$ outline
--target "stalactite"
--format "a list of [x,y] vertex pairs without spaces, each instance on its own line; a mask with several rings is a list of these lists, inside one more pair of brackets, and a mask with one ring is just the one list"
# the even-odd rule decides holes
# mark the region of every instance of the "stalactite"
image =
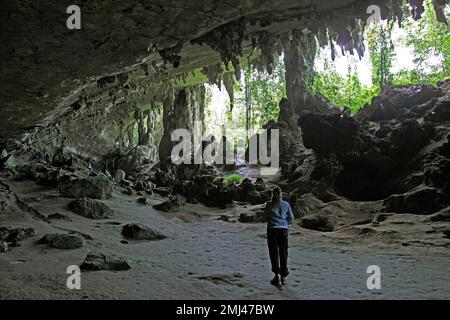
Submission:
[[222,66],[220,63],[216,63],[218,64],[203,67],[202,69],[202,73],[207,77],[210,84],[214,84],[218,86],[220,90],[221,89],[222,79],[222,75],[223,71]]
[[146,133],[144,123],[144,116],[142,111],[139,111],[138,128],[138,145],[146,145]]
[[314,69],[313,69],[316,50],[316,42],[314,37],[311,33],[293,32],[285,40],[285,52],[284,59],[286,71],[286,91],[291,107],[299,110],[307,108],[312,109],[315,107],[310,105],[306,106],[305,103],[309,94],[309,89],[312,83],[314,74]]
[[226,90],[228,94],[230,101],[230,112],[234,111],[233,110],[234,104],[234,83],[233,74],[229,73],[224,73],[223,76],[223,83]]
[[127,130],[127,148],[130,149],[133,147],[134,147],[133,137],[134,129],[134,123],[128,127]]
[[250,102],[251,96],[250,85],[249,81],[249,77],[248,73],[245,73],[245,104],[246,124],[245,122],[246,135],[247,143],[249,142],[250,136],[250,123],[251,109],[250,111],[251,105],[251,100]]
[[[198,38],[191,41],[194,44],[206,44],[219,53],[226,68],[228,69],[229,63],[231,62],[235,70],[240,70],[239,57],[242,57],[242,43],[244,39],[247,21],[243,17],[237,20],[221,26]],[[237,80],[240,80],[240,74],[236,73]]]

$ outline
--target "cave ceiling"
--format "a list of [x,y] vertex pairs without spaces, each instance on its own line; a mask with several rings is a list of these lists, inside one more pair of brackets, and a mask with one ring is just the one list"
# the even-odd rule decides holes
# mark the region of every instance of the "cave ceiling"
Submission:
[[[315,0],[245,0],[212,1],[206,0],[187,1],[171,0],[130,0],[126,1],[80,0],[82,30],[69,30],[66,26],[66,8],[73,3],[68,1],[48,1],[18,0],[4,2],[0,14],[1,33],[0,44],[0,137],[11,138],[31,128],[44,125],[62,113],[107,88],[121,86],[136,93],[142,99],[151,99],[161,94],[163,81],[183,76],[200,68],[228,60],[236,66],[235,54],[244,55],[253,53],[255,46],[263,46],[262,36],[255,42],[251,35],[264,34],[283,36],[294,30],[318,33],[333,25],[337,31],[334,36],[339,36],[339,29],[353,37],[358,36],[347,30],[355,29],[354,17],[367,19],[367,5],[391,3],[389,12],[396,12],[395,1],[389,1]],[[273,43],[271,39],[265,39],[266,43]],[[261,47],[263,53],[267,48]]]

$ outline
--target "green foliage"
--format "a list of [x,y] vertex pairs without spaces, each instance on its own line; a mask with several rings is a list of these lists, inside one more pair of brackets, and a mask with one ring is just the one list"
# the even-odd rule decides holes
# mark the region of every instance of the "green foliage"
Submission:
[[230,174],[232,175],[225,176],[223,179],[224,183],[226,186],[233,185],[238,185],[242,182],[243,178],[241,175],[235,174]]
[[392,32],[394,25],[393,19],[388,21],[374,22],[366,29],[366,40],[367,38],[369,52],[372,65],[372,83],[382,90],[393,83],[393,75],[391,71],[394,57],[395,56],[393,40],[392,39]]
[[[428,0],[424,4],[425,8],[425,12],[420,20],[414,21],[409,13],[407,13],[407,18],[403,24],[403,27],[406,33],[405,44],[413,49],[414,55],[414,62],[417,67],[411,75],[410,83],[418,83],[435,85],[437,82],[450,77],[450,26],[437,21],[436,14],[434,10],[432,1]],[[445,14],[447,21],[450,21],[450,12],[447,7]],[[403,72],[399,78],[405,80],[405,73]]]
[[247,120],[246,113],[246,108],[249,108],[249,115],[248,124],[250,128],[260,128],[270,120],[277,120],[280,111],[279,107],[279,103],[282,98],[286,96],[286,85],[284,75],[285,71],[282,59],[274,59],[273,71],[270,75],[267,71],[259,71],[250,66],[244,69],[243,81],[235,83],[236,100],[235,102],[239,109],[240,114],[232,120],[237,122],[238,126],[245,128]]
[[351,60],[345,77],[337,72],[334,64],[327,59],[323,59],[322,71],[318,72],[314,79],[312,87],[312,93],[321,94],[326,99],[334,105],[347,108],[351,110],[352,114],[355,114],[361,107],[370,102],[373,97],[380,92],[375,88],[367,86],[361,83],[356,72],[356,66]]
[[[316,74],[312,88],[312,92],[321,94],[329,101],[338,106],[348,108],[355,114],[359,108],[370,102],[373,97],[379,94],[382,89],[388,86],[398,86],[412,84],[423,84],[436,85],[439,81],[450,78],[450,27],[437,21],[432,1],[428,0],[425,3],[425,12],[420,20],[414,21],[405,4],[404,11],[404,19],[402,28],[406,36],[402,39],[393,40],[394,33],[398,36],[400,32],[394,21],[375,23],[366,28],[365,32],[372,71],[371,77],[373,85],[367,86],[362,84],[358,78],[354,60],[349,60],[349,67],[345,76],[336,71],[336,63],[325,57],[323,50],[319,52],[319,57],[318,61],[320,69]],[[402,48],[410,48],[413,53],[415,69],[398,69],[394,72],[396,64],[402,57],[396,57],[395,46]],[[447,7],[445,14],[448,21],[450,21],[450,15]]]

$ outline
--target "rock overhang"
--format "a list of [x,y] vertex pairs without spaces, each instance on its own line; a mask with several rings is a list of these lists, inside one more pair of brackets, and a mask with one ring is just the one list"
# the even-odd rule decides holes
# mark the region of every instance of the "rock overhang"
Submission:
[[[0,101],[1,105],[0,136],[7,138],[14,137],[35,127],[57,122],[61,116],[71,112],[94,96],[101,95],[108,89],[118,87],[123,101],[150,99],[161,93],[164,81],[182,77],[192,71],[224,61],[231,61],[237,68],[236,56],[251,54],[256,46],[264,57],[280,51],[283,41],[289,41],[289,37],[312,33],[317,37],[321,45],[327,43],[330,37],[337,41],[345,50],[363,52],[362,34],[359,19],[363,25],[369,15],[366,8],[371,5],[380,5],[382,17],[395,16],[401,19],[398,0],[356,1],[349,0],[327,1],[260,0],[256,1],[178,1],[174,0],[132,1],[83,1],[79,4],[82,10],[82,30],[67,30],[65,9],[70,5],[69,1],[37,3],[29,0],[4,4],[0,19],[2,31],[0,58],[2,72],[0,76]],[[415,10],[419,15],[422,1],[414,1]],[[435,7],[443,6],[446,1],[436,0]]]

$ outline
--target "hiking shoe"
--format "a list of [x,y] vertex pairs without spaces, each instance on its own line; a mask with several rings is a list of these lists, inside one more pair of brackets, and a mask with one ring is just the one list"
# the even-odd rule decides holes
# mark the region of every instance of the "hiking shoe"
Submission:
[[286,277],[282,277],[281,279],[281,283],[282,285],[286,285],[287,284],[287,280]]
[[270,282],[271,284],[276,286],[279,285],[280,282],[279,277],[277,274]]

